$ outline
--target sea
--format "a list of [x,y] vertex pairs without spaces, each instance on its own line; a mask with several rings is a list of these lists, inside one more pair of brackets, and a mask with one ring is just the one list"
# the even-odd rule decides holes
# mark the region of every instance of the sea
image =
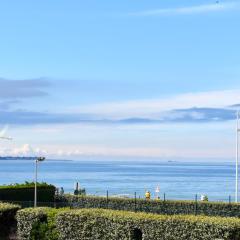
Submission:
[[[47,160],[39,164],[38,171],[38,181],[50,183],[59,188],[63,187],[65,193],[73,193],[76,182],[79,182],[81,188],[85,188],[87,193],[93,195],[104,196],[108,195],[122,197],[132,197],[136,194],[137,198],[143,198],[146,191],[150,191],[152,199],[158,195],[161,199],[165,198],[175,200],[194,200],[197,195],[197,199],[202,195],[207,195],[210,201],[234,201],[235,183],[235,167],[234,162],[224,163],[215,162],[213,163],[200,162],[150,161],[122,161],[118,160],[110,161],[99,160],[93,161],[87,161]],[[8,184],[21,183],[34,180],[35,162],[32,160],[0,160],[0,185]]]

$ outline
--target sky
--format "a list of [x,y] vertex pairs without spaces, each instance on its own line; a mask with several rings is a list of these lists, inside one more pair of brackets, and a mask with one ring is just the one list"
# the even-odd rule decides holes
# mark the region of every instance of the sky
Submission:
[[240,14],[240,1],[236,0],[208,1],[210,0],[129,1],[91,0],[87,1],[71,0],[34,1],[26,0],[1,1],[0,28],[0,129],[0,134],[13,137],[12,141],[0,140],[0,156],[31,156],[44,155],[49,158],[62,159],[131,159],[190,160],[225,161],[234,159],[235,149],[235,116],[240,104],[240,34],[239,30]]

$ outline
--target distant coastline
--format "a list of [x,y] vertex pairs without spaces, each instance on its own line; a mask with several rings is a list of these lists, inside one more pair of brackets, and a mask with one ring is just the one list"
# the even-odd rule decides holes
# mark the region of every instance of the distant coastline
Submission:
[[[31,160],[31,161],[36,159],[38,157],[23,157],[19,156],[15,157],[11,156],[1,157],[0,155],[0,161],[3,160],[7,160],[11,161],[12,159],[12,161],[17,160]],[[70,160],[54,159],[46,159],[49,161],[72,161],[74,160]]]
[[36,158],[34,157],[19,157],[21,156],[17,157],[13,157],[11,156],[1,157],[0,155],[0,160],[33,160]]

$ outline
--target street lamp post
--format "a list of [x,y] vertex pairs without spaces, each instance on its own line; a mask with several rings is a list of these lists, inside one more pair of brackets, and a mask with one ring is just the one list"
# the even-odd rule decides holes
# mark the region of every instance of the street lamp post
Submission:
[[35,161],[35,182],[34,197],[34,207],[37,207],[37,181],[38,167],[38,163],[44,161],[45,159],[45,157],[38,157]]
[[9,141],[14,140],[10,137],[8,137],[0,135],[0,139],[7,140],[11,140]]
[[236,176],[235,182],[236,180],[235,185],[235,201],[237,204],[238,200],[238,164],[239,160],[238,162],[239,154],[239,130],[240,132],[239,125],[239,111],[237,111],[236,127],[236,168],[235,166],[236,170],[235,168],[236,172],[236,174],[235,178]]

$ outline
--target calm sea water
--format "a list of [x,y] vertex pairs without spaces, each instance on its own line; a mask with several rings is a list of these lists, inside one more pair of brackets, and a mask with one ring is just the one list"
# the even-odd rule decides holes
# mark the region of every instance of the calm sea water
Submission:
[[[234,199],[235,175],[235,167],[233,163],[194,163],[172,162],[147,162],[107,161],[60,161],[54,160],[41,163],[39,167],[39,181],[44,181],[64,188],[65,192],[73,192],[74,184],[77,180],[82,187],[86,188],[87,193],[97,195],[105,195],[108,189],[109,195],[126,194],[133,195],[135,191],[138,196],[143,197],[145,190],[150,190],[153,196],[157,186],[160,186],[160,198],[166,193],[166,198],[171,199],[194,199],[195,195],[207,194],[210,200],[227,201],[230,194]],[[28,181],[33,181],[34,177],[34,162],[27,160],[0,160],[0,184],[5,184]]]

